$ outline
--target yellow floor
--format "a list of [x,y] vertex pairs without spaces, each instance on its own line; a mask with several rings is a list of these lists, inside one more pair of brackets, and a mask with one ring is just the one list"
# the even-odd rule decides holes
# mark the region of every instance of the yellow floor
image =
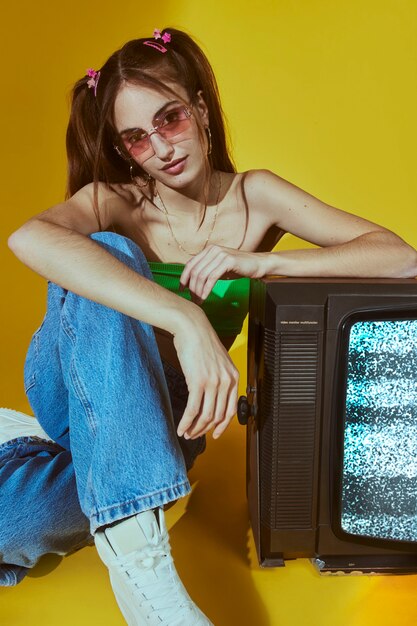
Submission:
[[[285,568],[262,570],[257,564],[254,546],[249,527],[245,491],[245,429],[235,421],[218,441],[209,439],[207,449],[189,474],[193,489],[189,496],[178,501],[166,514],[175,561],[182,578],[191,595],[217,626],[335,626],[409,626],[417,624],[417,607],[416,598],[417,576],[377,577],[320,577],[306,559],[290,562]],[[68,557],[45,557],[17,587],[0,589],[0,625],[5,626],[97,626],[123,626],[124,622],[113,597],[106,570],[97,555],[94,547],[88,547]]]

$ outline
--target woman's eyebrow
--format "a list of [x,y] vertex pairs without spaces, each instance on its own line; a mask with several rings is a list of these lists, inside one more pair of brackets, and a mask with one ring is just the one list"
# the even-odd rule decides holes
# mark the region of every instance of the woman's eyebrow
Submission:
[[[153,117],[153,121],[154,121],[163,114],[168,107],[174,104],[183,104],[179,101],[177,100],[173,100],[166,103],[157,111]],[[126,129],[120,131],[119,135],[121,136],[123,135],[134,131],[143,130],[138,127],[135,127]]]

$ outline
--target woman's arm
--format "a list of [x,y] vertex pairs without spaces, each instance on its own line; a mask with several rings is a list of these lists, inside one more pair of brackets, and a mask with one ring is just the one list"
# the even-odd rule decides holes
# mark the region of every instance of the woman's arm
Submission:
[[266,216],[266,231],[273,226],[322,247],[315,249],[307,249],[271,252],[254,252],[239,250],[211,244],[187,262],[180,279],[182,288],[187,286],[199,304],[208,297],[216,281],[221,278],[233,278],[237,276],[260,278],[266,275],[280,275],[298,277],[353,277],[408,278],[417,276],[417,251],[392,232],[369,221],[328,205],[267,170],[254,170],[247,173],[245,180],[245,191],[248,205]]
[[322,277],[413,278],[417,275],[417,255],[416,251],[391,232],[373,231],[357,237],[346,243],[323,248],[291,250],[265,254],[263,261],[263,267],[264,275],[279,275],[299,277],[313,276]]
[[307,249],[272,252],[263,256],[262,262],[265,274],[275,274],[291,276],[373,277],[393,277],[402,278],[415,277],[417,273],[417,252],[399,237],[389,230],[362,218],[340,210],[325,203],[265,169],[248,173],[247,188],[248,197],[265,211],[270,222],[286,231],[321,247],[317,249]]
[[[187,405],[178,431],[181,435],[195,422],[206,425],[208,430],[217,425],[214,435],[220,436],[236,412],[237,402],[238,372],[203,311],[195,304],[173,293],[129,268],[88,236],[99,229],[94,215],[92,185],[75,194],[71,199],[32,218],[10,236],[8,242],[10,248],[23,263],[39,274],[68,290],[171,333],[190,393]],[[102,216],[102,226],[105,231],[111,224],[112,218],[109,207],[121,200],[116,197],[105,197],[101,197]]]
[[[138,274],[117,259],[87,235],[100,230],[93,209],[92,186],[88,186],[68,201],[58,205],[30,219],[9,237],[8,246],[23,263],[42,276],[55,283],[82,296],[105,305],[133,317],[173,333],[180,318],[195,312],[185,301],[162,287]],[[111,224],[111,213],[107,209],[108,203],[104,193],[100,203],[102,227],[105,231]],[[117,197],[112,200],[117,203]]]

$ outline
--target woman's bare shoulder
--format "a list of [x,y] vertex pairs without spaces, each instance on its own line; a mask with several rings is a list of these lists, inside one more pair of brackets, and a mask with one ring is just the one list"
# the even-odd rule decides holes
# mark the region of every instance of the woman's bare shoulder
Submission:
[[119,185],[109,185],[99,181],[97,184],[89,183],[77,191],[68,199],[47,209],[31,218],[55,223],[86,235],[101,230],[106,230],[119,220],[121,214],[131,209],[134,198],[132,193],[127,186]]
[[237,184],[240,186],[250,213],[263,214],[267,215],[272,201],[275,205],[284,192],[285,183],[286,181],[268,169],[252,169],[239,173]]
[[286,181],[275,173],[268,169],[252,169],[241,173],[242,181],[248,194],[252,194],[264,196],[272,192],[276,192],[280,187],[284,187],[287,181]]
[[295,185],[272,171],[268,169],[254,169],[243,173],[243,183],[246,197],[250,208],[258,213],[261,212],[272,224],[276,224],[287,230],[283,224],[279,224],[283,216],[291,207],[295,203],[301,203],[306,202],[306,198],[311,196]]
[[130,184],[118,183],[112,183],[98,182],[97,184],[89,183],[74,194],[69,200],[72,203],[84,203],[91,206],[95,206],[101,209],[112,212],[124,209],[128,209],[138,204],[139,200],[138,196],[141,195]]

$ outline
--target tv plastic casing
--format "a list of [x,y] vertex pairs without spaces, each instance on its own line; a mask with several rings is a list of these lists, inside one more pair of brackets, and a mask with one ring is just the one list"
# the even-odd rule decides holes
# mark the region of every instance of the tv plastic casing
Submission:
[[346,358],[344,354],[344,327],[349,319],[385,319],[391,316],[417,319],[417,281],[410,279],[331,279],[268,277],[251,281],[248,335],[248,353],[247,396],[240,399],[239,418],[242,423],[247,422],[247,493],[249,512],[259,562],[262,567],[284,566],[286,559],[309,558],[321,573],[417,573],[417,543],[349,536],[340,527],[340,460],[341,446],[340,399],[343,394],[343,381]]

